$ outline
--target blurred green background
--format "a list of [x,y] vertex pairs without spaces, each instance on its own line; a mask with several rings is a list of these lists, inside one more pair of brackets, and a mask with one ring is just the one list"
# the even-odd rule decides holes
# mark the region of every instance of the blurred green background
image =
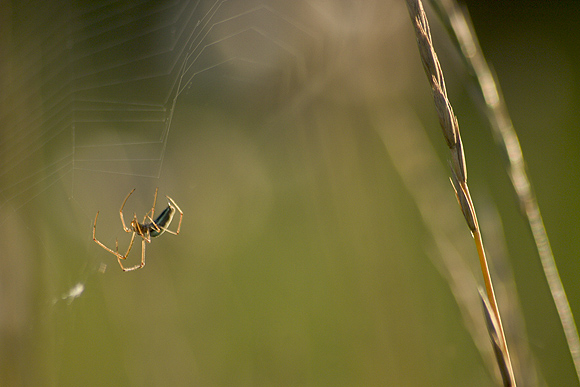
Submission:
[[[0,249],[0,384],[9,386],[196,385],[205,386],[499,386],[475,286],[482,283],[475,249],[448,180],[447,153],[403,1],[342,2],[338,1],[33,2],[0,4]],[[467,3],[484,52],[497,73],[520,140],[572,310],[580,316],[577,280],[579,165],[578,103],[579,33],[574,27],[580,11],[575,3],[473,2]],[[519,385],[574,386],[578,383],[526,220],[522,218],[501,157],[479,105],[476,89],[432,11],[428,15],[464,142],[470,185],[489,254]],[[160,187],[156,213],[164,208],[167,194],[185,211],[180,235],[163,235],[147,245],[147,266],[135,272],[122,273],[114,257],[92,241],[93,216],[100,210],[97,236],[106,246],[126,248],[131,235],[124,233],[117,213],[127,193],[136,188],[125,208],[125,217],[142,216],[151,208],[155,187]],[[141,247],[138,239],[128,259],[128,266],[139,262]]]

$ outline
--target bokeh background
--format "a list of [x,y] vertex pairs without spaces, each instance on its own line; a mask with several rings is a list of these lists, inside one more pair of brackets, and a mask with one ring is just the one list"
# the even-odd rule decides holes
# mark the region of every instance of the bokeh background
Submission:
[[[270,386],[484,386],[499,385],[477,295],[481,280],[474,246],[448,180],[446,152],[404,1],[210,1],[3,2],[0,6],[0,370],[1,385]],[[481,2],[466,2],[484,53],[496,71],[515,125],[573,312],[580,316],[578,215],[580,137],[578,130],[580,32],[574,28],[580,9],[575,3]],[[434,38],[464,142],[471,189],[489,253],[519,385],[575,386],[578,382],[526,221],[522,218],[501,157],[481,109],[477,90],[435,14],[428,9]],[[146,246],[147,266],[135,272],[122,273],[114,257],[92,241],[93,216],[100,210],[97,238],[110,247],[128,245],[130,236],[122,231],[118,211],[127,193],[136,188],[125,208],[125,218],[142,217],[151,207],[156,186],[159,190],[157,214],[166,206],[165,195],[171,196],[185,213],[179,236],[163,235]],[[128,266],[140,262],[140,240],[128,257]]]

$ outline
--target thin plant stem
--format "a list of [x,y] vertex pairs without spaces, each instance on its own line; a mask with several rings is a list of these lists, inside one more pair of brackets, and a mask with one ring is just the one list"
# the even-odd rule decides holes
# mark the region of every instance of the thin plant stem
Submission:
[[490,331],[490,336],[494,337],[497,335],[500,354],[497,357],[500,368],[503,380],[505,386],[512,386],[516,385],[511,361],[489,270],[475,210],[467,184],[467,171],[458,122],[447,95],[443,72],[432,42],[428,20],[420,0],[407,0],[407,5],[414,28],[418,46],[423,66],[431,87],[436,109],[446,142],[450,150],[451,181],[454,188],[458,202],[474,238],[479,257],[488,300],[491,306],[497,332]]
[[474,75],[482,93],[488,118],[491,124],[496,141],[506,154],[508,163],[507,169],[518,198],[522,212],[528,221],[536,246],[547,282],[559,316],[579,381],[580,381],[580,340],[576,324],[560,277],[541,214],[534,192],[526,171],[525,163],[521,146],[494,74],[491,70],[483,54],[478,42],[470,19],[465,9],[459,7],[455,0],[432,0],[451,36],[455,38],[466,63]]
[[[491,282],[491,278],[488,267],[487,260],[480,231],[477,229],[473,234],[474,239],[478,253],[481,268],[483,275],[487,295],[493,311],[496,316],[500,316],[499,309],[497,303],[493,286]],[[503,328],[503,324],[499,323],[499,333],[501,336],[500,340],[505,346],[504,350],[508,351],[505,338],[505,334]]]

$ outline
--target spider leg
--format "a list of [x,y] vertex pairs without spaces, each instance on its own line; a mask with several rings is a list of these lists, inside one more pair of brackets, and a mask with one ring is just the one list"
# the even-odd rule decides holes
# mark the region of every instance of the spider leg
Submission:
[[134,232],[133,232],[130,243],[126,252],[124,255],[119,254],[118,251],[118,240],[116,240],[116,248],[117,252],[116,254],[119,259],[126,259],[133,245],[136,233]]
[[157,187],[155,192],[153,205],[152,209],[145,214],[143,222],[144,224],[146,220],[148,219],[146,218],[152,218],[154,217],[154,213],[158,191],[158,187]]
[[159,233],[161,233],[162,230],[174,235],[178,235],[181,222],[182,215],[181,213],[180,222],[177,232],[172,231],[167,228],[160,225],[156,223],[155,222],[151,217],[147,216],[146,219],[149,219],[153,228]]
[[99,245],[106,250],[115,255],[118,257],[121,255],[119,253],[114,251],[106,246],[96,238],[96,225],[99,212],[97,212],[94,223],[93,228],[93,240]]
[[172,231],[166,229],[165,231],[166,231],[174,235],[178,235],[180,230],[181,224],[182,223],[183,213],[179,207],[175,202],[175,201],[168,196],[166,196],[167,198],[180,214],[180,218],[177,230],[176,232],[172,232]]
[[146,238],[142,236],[143,237],[142,242],[142,254],[141,263],[132,267],[127,268],[123,267],[123,266],[120,260],[119,259],[119,264],[120,264],[123,271],[132,271],[144,267],[145,263],[145,249],[147,240]]
[[146,215],[144,222],[148,219],[149,220],[152,227],[154,227],[155,231],[160,232],[162,231],[160,230],[166,230],[166,229],[160,226],[156,223],[155,222],[150,216]]
[[140,235],[143,239],[144,240],[148,242],[146,243],[151,243],[151,241],[150,230],[145,230],[147,229],[141,230],[140,228]]
[[175,202],[175,201],[168,196],[166,196],[170,202],[170,206],[177,210],[180,214],[180,218],[177,230],[176,231],[172,231],[165,227],[159,225],[155,223],[155,221],[150,217],[146,215],[146,219],[144,221],[148,218],[153,226],[155,227],[156,231],[160,232],[162,230],[174,235],[179,235],[181,225],[183,216],[183,213],[179,207]]
[[154,212],[156,204],[156,202],[158,191],[158,187],[156,187],[156,191],[155,192],[153,205],[151,211],[151,218],[154,218]]
[[145,239],[143,239],[142,242],[142,256],[141,263],[140,267],[143,267],[145,264],[145,254],[146,248]]
[[127,196],[124,201],[121,207],[120,212],[120,217],[122,221],[124,231],[127,232],[132,232],[132,230],[125,225],[123,214],[123,209],[128,199],[135,190],[135,187]]
[[[164,227],[157,224],[153,221],[152,222],[152,223],[155,228],[157,232],[161,232],[162,230],[169,233],[174,235],[178,235],[179,229],[175,232],[170,230],[169,229]],[[148,219],[152,220],[151,218]]]
[[116,239],[116,248],[117,254],[116,252],[118,262],[122,270],[125,271],[125,269],[121,261],[121,259],[126,259],[126,256],[121,256],[118,252],[118,239]]
[[[99,212],[97,212],[94,223],[93,228],[93,240],[103,248],[117,257],[118,262],[120,266],[123,271],[130,271],[144,266],[144,254],[142,254],[142,261],[141,265],[138,265],[134,267],[128,268],[124,267],[121,260],[126,259],[133,245],[135,237],[136,232],[133,232],[130,243],[125,255],[121,255],[118,251],[118,239],[116,239],[116,251],[114,251],[105,245],[96,238],[96,225],[98,217]],[[143,247],[146,240],[144,237],[143,242]]]

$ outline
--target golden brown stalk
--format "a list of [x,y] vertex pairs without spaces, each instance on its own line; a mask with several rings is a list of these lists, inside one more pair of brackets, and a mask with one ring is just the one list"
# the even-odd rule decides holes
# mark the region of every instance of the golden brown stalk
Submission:
[[472,200],[469,191],[467,183],[467,173],[464,154],[457,120],[447,96],[443,72],[432,42],[428,21],[420,0],[407,0],[407,5],[414,28],[423,66],[432,89],[435,105],[444,136],[451,153],[451,180],[454,188],[462,211],[474,238],[478,253],[486,290],[487,297],[491,308],[497,339],[502,356],[496,356],[499,362],[504,362],[499,364],[505,386],[515,386],[515,379],[499,311],[483,245],[481,234]]
[[445,25],[457,42],[464,59],[474,75],[483,95],[488,118],[492,126],[494,135],[501,148],[506,152],[508,162],[507,169],[520,203],[520,207],[528,220],[548,285],[561,321],[578,379],[580,380],[580,340],[575,322],[556,264],[537,201],[527,174],[524,160],[518,137],[515,130],[494,76],[483,55],[466,11],[460,8],[454,0],[434,0]]

